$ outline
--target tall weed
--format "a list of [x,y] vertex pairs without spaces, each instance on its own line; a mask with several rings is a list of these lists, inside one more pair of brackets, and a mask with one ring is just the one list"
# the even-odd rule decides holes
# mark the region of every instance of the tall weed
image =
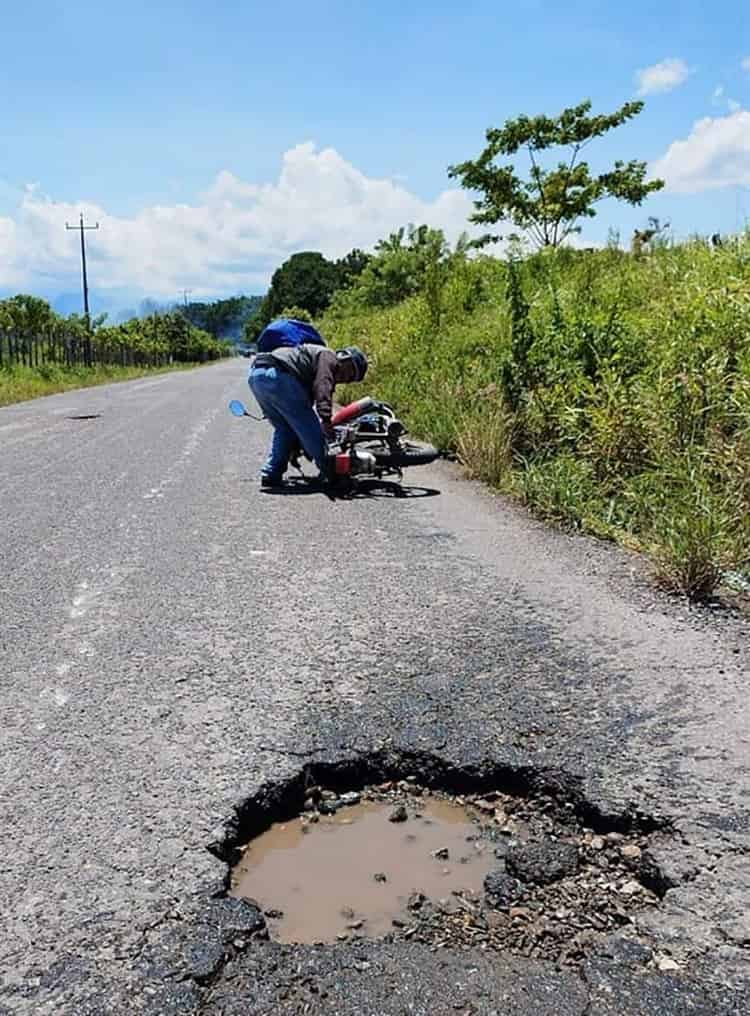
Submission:
[[460,410],[457,425],[457,449],[460,459],[470,476],[499,487],[504,485],[515,463],[514,450],[514,415],[502,400],[497,400],[497,386],[491,386],[472,408]]
[[746,520],[731,496],[711,490],[703,470],[694,465],[687,466],[681,462],[672,473],[662,474],[660,491],[652,518],[652,549],[658,582],[670,591],[698,600],[706,599],[714,593],[723,573],[746,563],[748,550]]

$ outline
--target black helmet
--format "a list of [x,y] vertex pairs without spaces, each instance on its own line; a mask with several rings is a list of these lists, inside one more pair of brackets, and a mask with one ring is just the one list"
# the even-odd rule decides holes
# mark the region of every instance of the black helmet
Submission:
[[366,355],[357,347],[351,346],[337,350],[336,355],[339,360],[344,362],[349,361],[353,364],[355,372],[355,381],[362,381],[367,373],[368,365],[368,361]]

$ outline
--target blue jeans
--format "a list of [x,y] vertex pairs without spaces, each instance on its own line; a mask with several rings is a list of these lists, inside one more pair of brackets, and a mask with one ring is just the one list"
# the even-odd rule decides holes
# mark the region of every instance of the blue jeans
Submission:
[[248,378],[248,383],[257,402],[274,429],[270,453],[261,471],[264,476],[282,477],[288,466],[290,455],[296,444],[301,444],[305,452],[317,465],[321,472],[325,471],[327,444],[320,421],[311,404],[309,396],[300,382],[293,374],[274,367],[251,367]]

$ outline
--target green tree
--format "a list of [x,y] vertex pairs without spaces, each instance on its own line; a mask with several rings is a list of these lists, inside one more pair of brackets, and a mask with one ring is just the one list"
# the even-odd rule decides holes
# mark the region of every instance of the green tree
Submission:
[[421,291],[427,291],[435,299],[435,293],[440,287],[452,254],[442,232],[423,225],[417,227],[410,225],[407,230],[401,228],[376,244],[375,253],[357,280],[357,288],[362,301],[368,306],[391,306]]
[[25,338],[31,339],[56,320],[57,316],[50,306],[48,302],[41,298],[25,294],[19,294],[2,302],[8,320],[16,331]]
[[299,252],[287,259],[273,274],[270,287],[259,309],[245,324],[245,337],[248,342],[254,342],[267,323],[282,315],[285,308],[296,307],[303,309],[313,318],[317,317],[329,306],[333,294],[340,285],[340,274],[336,264],[328,260],[320,252]]
[[307,322],[311,324],[314,324],[312,317],[306,309],[296,306],[291,307],[286,307],[281,310],[279,317],[291,319],[298,321]]
[[2,302],[0,316],[0,327],[4,326],[13,336],[12,340],[14,355],[21,363],[32,366],[35,341],[55,324],[58,319],[56,314],[45,300],[31,295],[19,294]]
[[339,281],[339,274],[335,264],[327,260],[320,252],[301,252],[293,255],[273,274],[267,299],[268,303],[267,310],[271,320],[286,307],[297,306],[306,309],[314,319],[327,308]]
[[[591,102],[587,100],[577,106],[564,109],[556,118],[523,116],[506,122],[502,128],[489,128],[486,133],[487,146],[477,159],[448,167],[449,177],[460,179],[462,186],[481,193],[470,221],[490,225],[508,219],[531,237],[539,247],[556,247],[570,234],[580,232],[579,219],[595,217],[595,204],[609,196],[639,206],[648,194],[665,186],[662,180],[646,181],[647,163],[634,160],[628,162],[616,161],[612,169],[597,176],[592,175],[588,162],[579,160],[581,153],[590,142],[638,115],[643,109],[643,102],[629,102],[611,114],[589,116]],[[495,165],[498,156],[517,156],[522,151],[529,157],[528,179],[523,180],[513,164]],[[549,169],[542,166],[539,156],[556,147],[569,150],[565,159]],[[497,236],[487,235],[483,242],[497,240]]]
[[339,272],[339,286],[336,288],[344,288],[353,284],[371,261],[372,256],[364,252],[358,248],[354,248],[347,255],[336,262],[336,266]]
[[193,326],[209,333],[217,339],[223,338],[237,341],[243,333],[245,324],[258,310],[264,299],[259,296],[238,296],[206,303],[194,301],[181,308],[178,304],[175,309],[183,313]]

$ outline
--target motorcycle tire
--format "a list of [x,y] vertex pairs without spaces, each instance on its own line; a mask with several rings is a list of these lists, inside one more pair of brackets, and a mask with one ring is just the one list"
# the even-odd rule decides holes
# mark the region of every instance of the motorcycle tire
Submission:
[[426,465],[436,460],[439,455],[438,450],[431,445],[411,442],[404,442],[399,451],[393,452],[387,448],[372,448],[368,449],[374,456],[378,465],[383,467],[404,468],[420,465]]

